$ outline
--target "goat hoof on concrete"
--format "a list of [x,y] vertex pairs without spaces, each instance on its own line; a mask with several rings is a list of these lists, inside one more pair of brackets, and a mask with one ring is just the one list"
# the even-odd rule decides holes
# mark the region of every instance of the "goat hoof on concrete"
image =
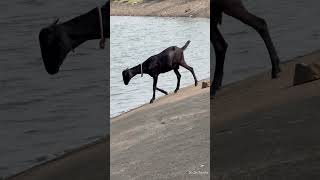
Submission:
[[177,89],[173,92],[176,93],[178,92],[178,89]]
[[154,101],[154,99],[151,99],[150,102],[151,105]]
[[198,81],[196,81],[195,84],[196,87],[198,85]]
[[282,71],[279,69],[275,70],[272,70],[272,79],[275,79],[279,77],[279,73]]

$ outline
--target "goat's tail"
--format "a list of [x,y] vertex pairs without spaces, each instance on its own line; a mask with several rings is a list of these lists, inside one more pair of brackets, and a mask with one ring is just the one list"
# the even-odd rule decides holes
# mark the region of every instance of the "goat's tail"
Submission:
[[181,49],[184,50],[186,49],[191,41],[189,39],[186,43]]

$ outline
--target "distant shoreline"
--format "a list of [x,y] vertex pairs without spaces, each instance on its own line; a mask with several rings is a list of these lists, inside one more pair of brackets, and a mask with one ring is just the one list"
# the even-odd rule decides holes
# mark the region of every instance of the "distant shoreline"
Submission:
[[110,16],[145,16],[166,17],[195,17],[210,18],[210,0],[194,0],[190,1],[182,0],[170,0],[158,1],[146,0],[141,3],[132,4],[128,3],[121,3],[112,1],[111,4]]

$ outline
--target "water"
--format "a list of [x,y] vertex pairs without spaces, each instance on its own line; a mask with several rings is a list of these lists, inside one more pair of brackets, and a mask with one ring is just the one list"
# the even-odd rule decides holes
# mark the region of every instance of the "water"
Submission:
[[[198,79],[210,78],[209,58],[210,60],[210,21],[206,18],[170,18],[148,17],[111,17],[110,53],[111,53],[111,103],[111,116],[113,117],[140,105],[149,102],[152,96],[152,88],[153,80],[150,76],[146,74],[142,77],[138,75],[131,80],[128,86],[125,86],[122,79],[122,70],[133,67],[141,63],[151,56],[157,54],[166,48],[175,45],[181,47],[185,44],[187,40],[191,40],[190,44],[184,52],[185,59],[188,65],[194,68],[195,73]],[[160,74],[158,81],[158,87],[170,92],[174,90],[177,82],[177,78],[173,71],[168,72],[170,73]],[[181,74],[181,87],[194,84],[194,80],[192,74],[181,66],[179,70]],[[155,96],[159,97],[162,96],[161,92],[157,91]]]
[[102,5],[103,1],[98,2],[73,0],[66,2],[49,0],[47,1],[31,0],[0,1],[0,102],[0,177],[9,175],[50,159],[61,154],[66,150],[86,144],[107,134],[108,125],[107,120],[109,113],[107,103],[107,80],[106,65],[108,54],[108,50],[99,50],[97,41],[91,41],[76,49],[76,53],[69,55],[62,67],[61,72],[53,77],[47,74],[42,63],[38,39],[38,34],[41,28],[48,25],[58,16],[63,21],[88,11],[97,6],[98,3]]

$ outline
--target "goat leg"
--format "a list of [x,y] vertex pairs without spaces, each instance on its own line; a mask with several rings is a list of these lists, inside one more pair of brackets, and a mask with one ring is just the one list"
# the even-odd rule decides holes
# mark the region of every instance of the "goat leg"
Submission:
[[198,81],[195,75],[193,68],[190,66],[189,66],[183,61],[181,64],[181,66],[185,68],[191,72],[193,76],[195,82],[195,86],[199,85],[198,84]]
[[174,71],[177,77],[177,85],[175,90],[174,93],[177,93],[178,89],[179,91],[180,83],[181,75],[178,70],[179,69],[174,69]]
[[153,84],[153,96],[151,100],[150,99],[150,104],[154,102],[155,98],[155,94],[156,90],[157,86],[156,88],[157,84],[158,76],[154,76],[156,77],[153,77],[153,81],[154,79]]
[[263,40],[267,48],[271,60],[272,68],[272,79],[277,78],[279,73],[281,72],[280,65],[279,66],[280,61],[273,43],[270,36],[267,24],[265,20],[252,14],[241,4],[239,5],[241,6],[234,8],[225,11],[225,13],[231,16],[252,27],[252,28],[256,30]]
[[156,90],[160,91],[161,92],[166,95],[168,95],[168,93],[164,90],[157,87],[156,86]]

